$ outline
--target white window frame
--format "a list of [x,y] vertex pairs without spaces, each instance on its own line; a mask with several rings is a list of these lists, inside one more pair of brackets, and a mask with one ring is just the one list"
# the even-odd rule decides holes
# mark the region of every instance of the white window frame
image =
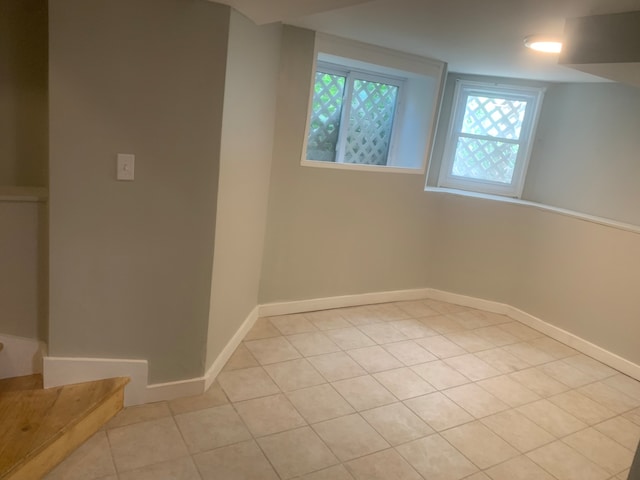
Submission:
[[[451,119],[444,152],[441,164],[438,186],[482,193],[521,198],[527,169],[545,90],[544,88],[513,85],[494,84],[457,79],[452,108]],[[492,181],[457,176],[452,174],[453,164],[459,137],[486,139],[519,145],[513,176],[510,184]],[[467,103],[468,96],[482,95],[500,98],[528,101],[519,139],[513,140],[487,136],[466,134],[461,132]]]
[[[340,125],[336,147],[336,153],[335,162],[326,162],[350,165],[357,165],[375,167],[386,167],[391,166],[390,161],[394,156],[397,134],[402,127],[401,123],[402,113],[405,102],[404,78],[393,77],[357,69],[349,69],[327,62],[318,61],[314,75],[314,85],[317,72],[345,76],[345,85],[342,104]],[[388,150],[385,165],[379,165],[344,162],[347,133],[352,106],[353,85],[356,79],[370,82],[381,83],[397,87],[398,91],[395,105]],[[320,160],[311,160],[306,158],[306,145],[305,147],[305,160],[309,162],[316,162]]]

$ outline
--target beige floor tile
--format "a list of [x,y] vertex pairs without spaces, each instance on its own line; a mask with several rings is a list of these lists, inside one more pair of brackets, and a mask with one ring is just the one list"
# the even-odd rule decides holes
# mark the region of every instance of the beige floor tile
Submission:
[[448,302],[438,300],[430,299],[425,299],[424,302],[429,306],[442,314],[453,313],[459,312],[467,310],[467,307],[460,305]]
[[490,393],[475,384],[468,384],[446,390],[442,392],[448,397],[476,418],[481,418],[502,411],[507,410],[509,406]]
[[355,327],[331,330],[325,332],[327,336],[343,350],[347,350],[366,347],[375,345],[375,342]]
[[196,453],[239,442],[252,437],[244,424],[231,405],[227,405],[178,415],[174,417],[190,453]]
[[419,300],[416,301],[412,301],[396,302],[395,305],[407,313],[413,318],[417,318],[430,316],[435,315],[441,314],[436,310],[429,306],[426,302]]
[[442,361],[436,361],[410,367],[412,370],[419,375],[435,388],[440,390],[465,384],[471,381],[456,370],[446,364]]
[[271,379],[262,367],[251,368],[227,372],[222,372],[218,375],[217,380],[230,400],[234,402],[275,394],[280,391],[277,385]]
[[585,373],[568,364],[561,360],[552,362],[539,366],[538,369],[549,376],[572,388],[576,388],[593,382],[597,380],[596,378]]
[[577,368],[590,375],[599,379],[604,379],[618,374],[617,371],[590,357],[583,354],[578,354],[567,358],[566,357],[565,362]]
[[544,429],[557,437],[562,437],[588,427],[585,423],[547,400],[540,400],[517,408],[517,411],[525,416]]
[[564,443],[557,441],[528,453],[528,457],[559,480],[603,480],[608,479],[610,475],[588,459],[583,456]]
[[514,322],[512,321],[514,320],[506,315],[492,312],[484,311],[480,310],[481,315],[492,325],[500,325]]
[[610,474],[617,474],[630,467],[633,459],[633,452],[627,449],[603,434],[592,428],[590,428],[577,432],[563,439],[564,442],[583,455],[598,465]]
[[281,335],[280,331],[270,322],[268,318],[259,318],[255,323],[251,330],[245,335],[244,341],[254,340],[268,338],[276,337]]
[[421,319],[421,320],[426,326],[442,335],[466,330],[464,326],[451,317],[443,315],[438,316],[432,316]]
[[105,431],[99,431],[91,437],[45,477],[46,480],[95,480],[100,479],[108,475],[115,475],[116,471],[111,454],[108,440]]
[[540,396],[514,380],[506,376],[490,378],[479,382],[477,384],[510,406],[515,407],[539,400]]
[[633,410],[624,414],[624,417],[628,420],[636,424],[636,425],[640,425],[640,408],[637,408]]
[[391,323],[380,323],[378,324],[365,325],[357,327],[358,329],[378,344],[384,344],[407,340],[409,338],[395,328]]
[[300,478],[300,480],[354,480],[353,476],[347,471],[345,467],[341,464],[336,466],[306,475]]
[[640,382],[627,376],[622,374],[619,374],[608,378],[603,382],[608,385],[622,392],[631,397],[636,399],[640,399]]
[[346,461],[388,448],[390,445],[358,414],[350,415],[318,423],[312,426],[315,431],[341,461]]
[[315,331],[317,331],[316,327],[306,319],[304,314],[291,314],[289,315],[282,315],[269,317],[269,321],[284,335],[290,335]]
[[440,359],[461,355],[468,353],[463,349],[443,336],[439,335],[439,336],[428,337],[416,340],[417,345],[418,344]]
[[350,350],[347,353],[369,373],[374,373],[402,367],[404,365],[380,346],[372,346],[368,347]]
[[310,363],[305,358],[268,365],[264,367],[267,372],[280,388],[284,391],[290,391],[326,383],[326,381]]
[[502,347],[502,348],[532,365],[541,365],[555,360],[555,358],[547,353],[537,348],[526,342],[513,344]]
[[272,435],[258,439],[258,443],[269,460],[283,480],[313,472],[335,465],[339,462],[335,456],[309,426],[298,429]]
[[434,480],[459,480],[465,478],[479,470],[449,443],[439,435],[432,435],[427,437],[396,447],[401,456],[405,458],[425,479]]
[[202,480],[191,457],[184,457],[175,460],[171,460],[151,465],[120,474],[120,480]]
[[383,320],[375,316],[371,310],[366,306],[359,306],[357,307],[344,308],[340,309],[340,314],[351,324],[356,326],[383,322]]
[[194,460],[204,480],[279,480],[277,475],[254,440],[252,440],[194,455]]
[[552,476],[532,461],[527,456],[519,456],[488,469],[486,473],[490,476],[492,480],[556,480]]
[[229,371],[259,366],[259,364],[255,358],[247,348],[244,344],[240,344],[236,349],[225,365],[222,371]]
[[[157,420],[149,421],[112,429],[107,431],[113,457],[117,470],[123,472],[160,462],[179,458],[188,455],[187,448],[173,418],[165,418]],[[230,407],[217,407],[221,408],[232,408]]]
[[337,345],[321,332],[313,332],[309,333],[305,333],[288,336],[287,339],[304,357],[336,352],[341,350]]
[[480,328],[473,330],[476,335],[485,340],[497,346],[503,346],[519,342],[521,340],[519,338],[509,333],[497,326],[490,326],[486,327]]
[[471,380],[476,381],[491,377],[500,375],[500,372],[473,354],[468,354],[455,357],[453,357],[443,360],[446,364],[455,369]]
[[602,382],[596,382],[578,389],[579,392],[616,413],[620,414],[628,411],[640,406],[640,398],[633,398]]
[[640,427],[634,423],[621,416],[618,416],[601,423],[594,426],[595,429],[632,451],[635,451],[640,441]]
[[361,416],[392,445],[397,445],[411,441],[435,433],[432,429],[402,403],[396,403],[361,412]]
[[285,337],[277,337],[268,339],[254,340],[245,342],[246,346],[258,361],[262,365],[270,364],[294,359],[301,358],[300,354],[288,341]]
[[579,391],[571,390],[549,398],[549,400],[553,403],[584,422],[590,425],[601,422],[607,419],[614,417],[615,413],[578,392]]
[[142,422],[168,417],[172,414],[166,402],[157,402],[146,404],[133,406],[125,408],[109,421],[106,426],[107,429],[115,428]]
[[428,393],[435,392],[434,388],[409,368],[405,367],[394,370],[390,370],[378,373],[373,375],[377,380],[399,399],[403,400],[423,395]]
[[477,473],[465,478],[464,480],[492,480],[486,474],[482,472],[479,472]]
[[530,340],[544,336],[543,334],[529,327],[518,322],[512,322],[499,325],[499,328],[516,337],[522,341]]
[[547,397],[567,391],[570,388],[565,385],[552,378],[535,368],[522,370],[509,375],[509,378],[517,381],[542,397]]
[[397,399],[391,393],[372,377],[367,375],[339,381],[333,383],[332,386],[358,411],[367,410],[373,408],[397,402]]
[[229,403],[229,401],[224,392],[218,383],[214,382],[209,389],[205,393],[200,395],[180,398],[172,400],[169,403],[170,408],[174,415],[223,405]]
[[401,320],[390,322],[390,324],[408,338],[413,339],[421,338],[431,336],[439,335],[438,333],[425,325],[424,323],[417,319],[408,319],[406,320]]
[[410,315],[392,303],[386,303],[382,304],[376,304],[367,306],[375,317],[380,319],[386,322],[405,319],[410,318]]
[[614,478],[616,479],[614,479],[613,476],[611,480],[631,480],[633,479],[629,479],[630,471],[631,470],[627,470],[621,474],[620,474]]
[[336,381],[363,375],[366,375],[367,372],[350,357],[345,353],[339,352],[337,353],[321,355],[308,358],[308,361],[329,381]]
[[344,319],[339,309],[333,309],[331,310],[325,310],[306,313],[304,314],[305,318],[317,328],[322,331],[340,328],[346,328],[351,327],[351,324]]
[[437,431],[440,431],[460,425],[475,420],[472,416],[440,392],[430,394],[404,401],[406,405],[431,427]]
[[383,348],[404,364],[410,366],[432,361],[437,360],[435,356],[413,341],[403,341],[384,345]]
[[236,403],[234,405],[238,413],[254,436],[258,437],[293,429],[306,425],[305,421],[300,415],[288,399],[282,394],[272,396],[259,398]]
[[475,329],[490,326],[491,322],[486,319],[482,314],[481,310],[469,309],[459,312],[455,312],[448,315],[453,318],[465,328],[468,329]]
[[473,422],[442,432],[442,436],[476,465],[482,469],[486,469],[492,466],[503,462],[519,454],[516,450],[493,432],[479,422]]
[[[531,365],[501,348],[497,348],[478,352],[475,355],[497,370],[501,373],[506,374],[529,368]],[[494,329],[498,327],[490,327]]]
[[348,462],[347,467],[356,480],[422,480],[422,478],[394,449],[391,449],[376,453]]
[[508,410],[482,419],[481,422],[519,451],[524,453],[540,447],[555,440],[553,436],[523,415],[515,410]]
[[353,413],[354,409],[336,391],[331,385],[326,384],[289,392],[287,396],[294,406],[309,423],[315,423],[326,420]]
[[458,332],[445,335],[445,337],[457,344],[468,352],[472,353],[491,349],[495,347],[495,344],[479,336],[472,331],[466,331],[462,332]]
[[576,350],[568,346],[549,337],[544,336],[530,341],[528,343],[533,346],[558,359],[562,359],[568,357],[579,354]]

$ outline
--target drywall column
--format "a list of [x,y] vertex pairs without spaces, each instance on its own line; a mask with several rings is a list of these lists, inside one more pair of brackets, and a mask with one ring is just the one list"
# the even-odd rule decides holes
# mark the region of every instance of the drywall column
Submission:
[[[50,33],[50,355],[148,359],[151,384],[201,376],[204,370],[215,226],[221,124],[230,8],[203,0],[49,0]],[[116,181],[116,153],[136,155],[134,182]]]
[[213,272],[207,355],[207,367],[211,366],[222,350],[257,305],[267,213],[267,206],[273,145],[274,122],[280,51],[281,25],[257,26],[237,12],[232,10],[230,28],[223,119]]

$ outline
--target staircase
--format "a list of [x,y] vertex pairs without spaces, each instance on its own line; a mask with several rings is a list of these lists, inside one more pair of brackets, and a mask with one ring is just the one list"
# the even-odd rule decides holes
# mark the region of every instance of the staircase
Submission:
[[46,389],[42,387],[42,376],[38,374],[0,380],[0,475],[0,480],[35,480],[41,478],[99,429],[123,407],[124,388],[129,381],[129,378],[114,378]]

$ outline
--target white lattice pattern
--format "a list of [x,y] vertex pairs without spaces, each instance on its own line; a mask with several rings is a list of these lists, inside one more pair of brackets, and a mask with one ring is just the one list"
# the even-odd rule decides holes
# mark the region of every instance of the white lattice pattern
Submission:
[[334,162],[336,155],[336,147],[338,140],[343,99],[346,77],[317,71],[315,84],[309,133],[307,147],[307,159]]
[[469,96],[467,99],[466,110],[462,129],[462,133],[516,140],[519,139],[526,109],[527,102],[520,100],[512,100],[479,96]]
[[497,141],[460,137],[457,144],[456,153],[453,164],[453,175],[469,178],[510,184],[512,180],[518,152],[519,145]]
[[390,142],[396,103],[399,87],[382,83],[372,82],[356,79],[353,84],[353,89],[351,103],[351,111],[345,148],[344,161],[350,163],[382,165],[386,165]]

